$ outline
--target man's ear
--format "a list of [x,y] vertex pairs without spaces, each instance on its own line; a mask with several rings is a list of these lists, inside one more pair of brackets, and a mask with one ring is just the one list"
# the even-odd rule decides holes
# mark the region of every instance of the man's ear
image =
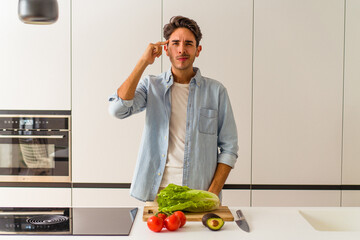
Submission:
[[202,49],[202,47],[200,44],[197,48],[195,56],[198,57]]
[[164,45],[164,49],[165,51],[167,56],[169,56],[168,51],[168,44],[166,44]]

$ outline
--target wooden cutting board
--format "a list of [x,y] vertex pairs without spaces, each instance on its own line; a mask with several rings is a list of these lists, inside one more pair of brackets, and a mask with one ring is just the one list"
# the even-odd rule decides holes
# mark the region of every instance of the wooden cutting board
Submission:
[[[204,214],[209,213],[214,213],[221,217],[224,221],[234,221],[234,218],[231,212],[227,206],[220,206],[219,208],[213,211],[198,213],[191,213],[187,212],[185,213],[187,221],[202,221],[202,218]],[[143,217],[143,221],[147,221],[148,218],[154,215],[158,212],[158,207],[156,206],[144,206]]]

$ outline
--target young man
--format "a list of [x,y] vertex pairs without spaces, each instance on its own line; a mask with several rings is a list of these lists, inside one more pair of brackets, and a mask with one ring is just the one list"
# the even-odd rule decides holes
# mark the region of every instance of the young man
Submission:
[[[146,109],[146,121],[142,141],[133,179],[131,186],[131,196],[143,201],[153,201],[158,193],[159,188],[165,187],[170,183],[187,186],[194,189],[200,189],[219,194],[227,178],[230,171],[234,166],[237,158],[238,144],[237,133],[235,121],[227,92],[223,85],[216,81],[202,76],[199,69],[193,67],[193,63],[200,53],[202,49],[200,42],[202,35],[200,29],[195,21],[181,16],[177,16],[170,19],[169,23],[164,26],[164,36],[166,41],[149,45],[128,78],[110,98],[109,112],[117,118],[125,118]],[[141,76],[148,65],[154,63],[155,59],[162,55],[162,46],[171,62],[171,69],[157,76],[148,76],[140,80]]]

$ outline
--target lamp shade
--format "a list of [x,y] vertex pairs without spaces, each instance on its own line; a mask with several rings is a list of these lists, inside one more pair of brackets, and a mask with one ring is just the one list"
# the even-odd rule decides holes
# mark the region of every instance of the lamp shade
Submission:
[[19,0],[18,10],[18,14],[21,21],[28,24],[51,24],[57,21],[58,17],[58,5],[57,0]]

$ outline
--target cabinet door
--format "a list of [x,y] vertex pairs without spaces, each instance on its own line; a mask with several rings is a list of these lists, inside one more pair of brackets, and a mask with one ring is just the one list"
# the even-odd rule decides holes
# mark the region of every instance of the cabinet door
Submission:
[[42,110],[71,110],[71,105],[70,86],[71,88],[70,63],[70,0],[59,0],[59,16],[58,21],[53,24],[47,25],[31,25],[22,23],[18,16],[18,1],[14,0],[0,0],[0,27],[1,31],[0,44],[0,109],[19,109]]
[[253,102],[253,145],[252,178],[254,184],[341,184],[342,105],[343,77],[344,13],[344,1],[330,0],[256,0],[254,7],[254,70],[253,81],[254,85]]
[[103,189],[97,188],[74,188],[72,192],[73,202],[72,201],[73,207],[109,207],[140,206],[145,204],[139,201],[134,198],[130,196],[129,189],[107,189],[101,188]]
[[[181,15],[195,20],[201,29],[203,37],[200,43],[203,47],[199,57],[195,61],[194,66],[199,68],[203,76],[215,79],[219,81],[227,88],[235,117],[237,126],[239,141],[239,157],[235,167],[231,172],[226,183],[239,184],[250,184],[251,148],[251,102],[252,52],[252,9],[253,5],[252,0],[246,0],[242,1],[234,0],[227,0],[223,1],[213,0],[199,0],[195,1],[187,0],[180,1],[171,0],[163,1],[163,24],[167,24],[172,16]],[[169,59],[165,56],[163,60],[164,71],[168,70],[171,65]]]
[[233,190],[227,189],[223,189],[222,192],[222,202],[221,204],[225,206],[231,206],[236,207],[243,206],[250,207],[251,190],[237,190],[239,189]]
[[72,197],[71,194],[71,188],[37,188],[15,187],[0,187],[0,206],[3,207],[71,207],[72,203],[71,202]]
[[360,82],[360,70],[359,66],[360,62],[360,48],[359,44],[360,40],[360,1],[354,0],[347,0],[346,3],[345,51],[344,98],[344,130],[343,153],[343,167],[342,184],[360,184],[360,149],[359,145],[360,141]]
[[322,190],[252,190],[252,206],[257,207],[340,207],[340,199],[341,191],[337,190],[330,190],[326,191]]
[[[115,92],[122,83],[130,74],[139,59],[145,50],[149,42],[156,42],[161,40],[161,0],[142,1],[138,0],[105,0],[100,2],[96,0],[73,0],[73,30],[72,34],[73,40],[73,72],[72,89],[73,95],[72,104],[73,122],[72,140],[73,182],[94,182],[127,183],[131,182],[144,123],[144,112],[123,120],[110,116],[108,112],[108,97]],[[145,74],[159,74],[161,62],[157,60],[154,64],[148,67]]]
[[346,207],[360,207],[360,190],[343,190],[342,193],[342,198],[341,196],[342,203],[341,201],[341,206]]

